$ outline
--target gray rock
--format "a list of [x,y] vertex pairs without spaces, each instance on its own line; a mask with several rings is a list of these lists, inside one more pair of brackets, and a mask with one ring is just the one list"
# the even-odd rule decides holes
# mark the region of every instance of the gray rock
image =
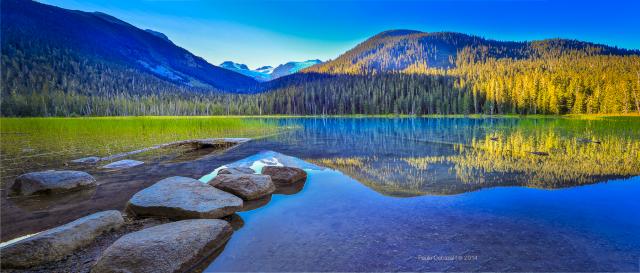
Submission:
[[78,159],[72,160],[71,163],[78,164],[94,164],[100,161],[101,158],[100,157],[92,156],[90,157],[86,157]]
[[207,184],[191,178],[177,176],[164,179],[149,187],[135,194],[128,202],[127,207],[138,216],[144,216],[165,217],[175,219],[208,218],[220,218],[234,213],[242,208],[243,201],[236,196],[218,189]]
[[269,175],[274,183],[278,185],[284,185],[296,183],[305,181],[307,177],[307,173],[303,170],[298,168],[291,167],[277,166],[265,166],[262,170],[262,174]]
[[275,191],[275,186],[270,177],[271,176],[256,174],[218,174],[213,180],[209,182],[209,185],[213,186],[227,192],[231,193],[244,199],[245,200],[252,200],[264,197],[264,196],[269,195]]
[[91,272],[96,273],[119,272],[137,272],[141,273],[152,272],[188,272],[192,267],[224,246],[231,236],[233,232],[231,225],[224,220],[202,219],[186,220],[164,224],[128,234],[120,238],[104,251]]
[[111,169],[122,169],[134,167],[139,165],[144,164],[144,162],[135,160],[131,160],[125,159],[127,160],[122,160],[114,162],[111,163],[103,166],[100,168]]
[[94,186],[96,185],[96,181],[93,176],[85,172],[77,171],[56,171],[50,170],[49,171],[26,173],[17,177],[10,189],[9,195],[13,196],[22,195],[22,196],[38,194],[52,194],[70,191]]
[[217,173],[220,174],[253,174],[256,172],[252,169],[247,167],[234,167],[232,168],[226,168],[222,169]]
[[8,245],[0,249],[2,256],[1,263],[2,267],[17,268],[25,268],[60,260],[77,250],[90,244],[100,235],[105,232],[119,228],[123,225],[124,221],[120,211],[110,210],[112,211],[105,211],[86,216],[61,226],[41,232],[35,235]]

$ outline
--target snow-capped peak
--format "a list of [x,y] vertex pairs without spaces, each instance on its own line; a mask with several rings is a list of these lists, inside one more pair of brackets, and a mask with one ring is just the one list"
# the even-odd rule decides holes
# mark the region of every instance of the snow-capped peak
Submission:
[[275,67],[269,66],[265,66],[258,68],[254,71],[256,71],[267,74],[271,74],[273,72],[274,68]]
[[230,61],[226,61],[222,63],[221,62],[220,67],[221,67],[229,69],[240,69],[249,70],[248,66],[244,64],[237,63]]
[[316,59],[317,60],[310,60],[299,62],[288,62],[284,64],[278,65],[277,67],[269,66],[263,66],[256,69],[252,70],[246,65],[237,63],[230,61],[226,61],[220,64],[220,67],[227,69],[252,77],[257,80],[262,81],[267,81],[292,74],[298,72],[298,71],[316,64],[321,63],[321,61]]

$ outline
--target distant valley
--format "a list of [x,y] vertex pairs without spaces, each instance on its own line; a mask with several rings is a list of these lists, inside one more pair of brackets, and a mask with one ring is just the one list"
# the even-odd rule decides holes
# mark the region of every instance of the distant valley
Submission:
[[223,68],[231,70],[253,78],[259,81],[268,81],[276,79],[285,76],[296,73],[301,70],[322,63],[322,61],[315,59],[317,60],[310,60],[298,62],[294,61],[279,65],[275,67],[271,66],[264,66],[251,70],[247,65],[243,64],[236,63],[231,61],[226,61],[218,65]]

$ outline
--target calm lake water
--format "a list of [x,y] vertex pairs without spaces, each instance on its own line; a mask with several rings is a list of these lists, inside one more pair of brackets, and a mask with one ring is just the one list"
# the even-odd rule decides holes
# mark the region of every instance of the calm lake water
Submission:
[[[281,124],[301,126],[300,130],[250,143],[244,149],[254,145],[303,159],[319,167],[311,167],[291,161],[284,165],[301,165],[311,175],[301,191],[291,195],[275,195],[268,204],[255,210],[239,213],[244,225],[233,236],[220,256],[208,267],[207,271],[637,271],[640,265],[640,143],[639,120],[491,119],[295,119],[281,120]],[[253,156],[246,161],[254,161],[261,156]],[[267,153],[261,157],[269,158],[274,155]]]
[[236,164],[259,167],[258,162],[300,166],[310,174],[307,182],[282,191],[260,207],[240,213],[233,219],[237,230],[220,255],[205,269],[212,272],[250,271],[640,271],[640,117],[612,117],[595,119],[539,118],[314,118],[251,119],[261,124],[285,126],[296,129],[246,143],[226,153],[178,162],[162,158],[145,161],[144,165],[116,173],[89,169],[100,184],[93,194],[45,205],[31,201],[3,200],[3,240],[35,231],[33,227],[47,228],[103,209],[122,209],[132,194],[167,176],[180,175],[206,180],[211,179],[213,171],[223,165]]

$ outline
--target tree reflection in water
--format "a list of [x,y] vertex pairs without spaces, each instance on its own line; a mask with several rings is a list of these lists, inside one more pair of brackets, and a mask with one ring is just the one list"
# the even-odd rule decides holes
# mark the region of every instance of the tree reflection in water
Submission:
[[[505,186],[521,186],[550,189],[569,187],[595,183],[609,179],[640,175],[640,131],[637,121],[632,118],[618,117],[592,120],[578,119],[525,119],[514,121],[509,119],[487,122],[446,119],[442,121],[423,121],[417,126],[398,126],[397,122],[383,122],[369,132],[361,132],[356,138],[373,151],[367,153],[360,152],[357,147],[350,149],[352,155],[308,158],[313,163],[341,171],[383,194],[395,196],[411,196],[431,194],[453,194],[471,191],[486,187]],[[348,140],[338,140],[345,146],[349,145]],[[414,143],[422,142],[428,146],[421,146]],[[415,149],[407,153],[407,147]],[[325,134],[332,129],[324,129]]]

